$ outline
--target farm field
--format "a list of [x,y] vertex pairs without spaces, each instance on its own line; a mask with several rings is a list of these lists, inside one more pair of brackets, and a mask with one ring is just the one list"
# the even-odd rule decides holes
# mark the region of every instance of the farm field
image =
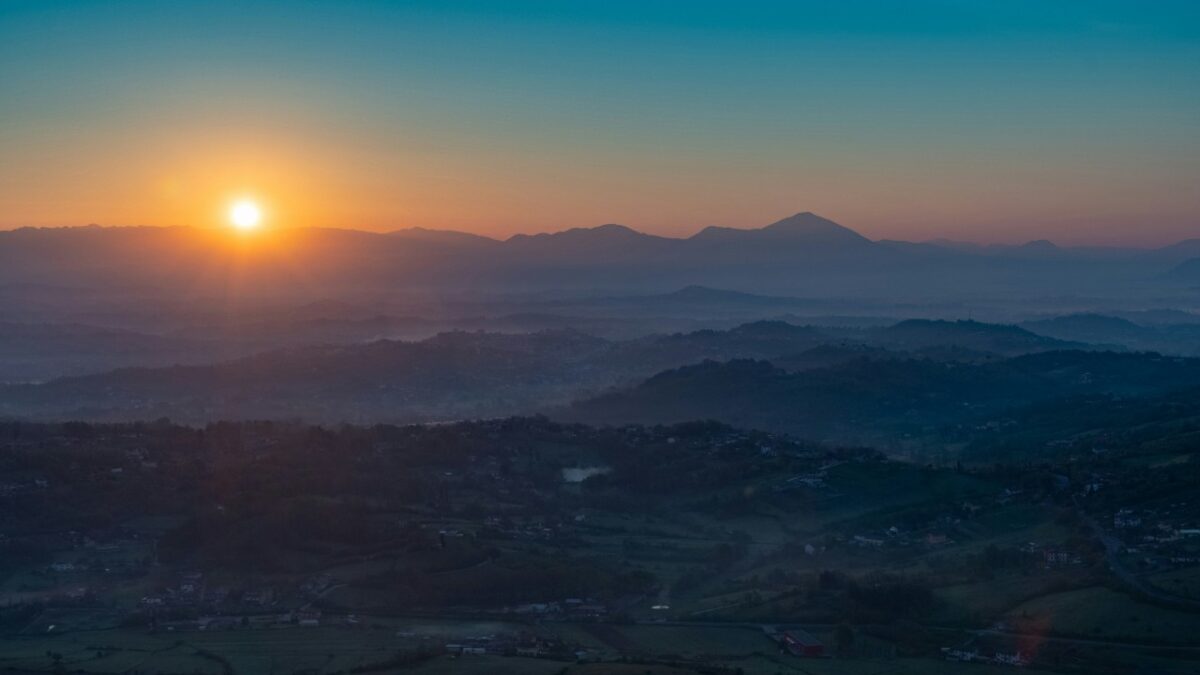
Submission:
[[1047,574],[1029,575],[1010,574],[991,580],[943,587],[933,590],[939,604],[933,620],[954,624],[975,625],[985,625],[990,618],[1003,615],[1014,608],[1031,599],[1039,597],[1052,587],[1066,582],[1070,579],[1062,575]]
[[1150,575],[1147,579],[1152,584],[1169,592],[1185,597],[1200,598],[1200,567],[1189,567]]
[[1007,615],[1008,620],[1025,632],[1036,632],[1084,638],[1159,644],[1195,645],[1197,620],[1195,615],[1177,610],[1140,602],[1108,588],[1095,587],[1041,596],[1016,606]]
[[[385,661],[400,648],[419,645],[421,638],[398,638],[392,629],[313,629],[194,631],[152,635],[137,631],[115,630],[48,636],[0,639],[0,671],[21,673],[54,672],[58,663],[69,672],[104,674],[139,672],[216,675],[243,673],[289,675],[300,672],[326,674],[344,672]],[[951,663],[930,659],[801,659],[777,653],[776,646],[760,632],[744,628],[655,626],[612,627],[600,633],[634,648],[633,660],[704,656],[704,663],[742,669],[746,674],[799,673],[817,675],[885,673],[949,675],[1006,672],[985,666]],[[606,659],[604,663],[577,663],[546,659],[470,655],[453,657],[447,654],[398,670],[379,671],[435,675],[445,673],[576,673],[583,675],[614,673],[695,673],[703,670],[685,665],[676,667],[655,663],[621,663]],[[407,626],[415,634],[452,632],[465,635],[512,627],[504,624],[438,622]],[[560,626],[550,627],[566,637],[577,638],[593,632],[586,627]]]

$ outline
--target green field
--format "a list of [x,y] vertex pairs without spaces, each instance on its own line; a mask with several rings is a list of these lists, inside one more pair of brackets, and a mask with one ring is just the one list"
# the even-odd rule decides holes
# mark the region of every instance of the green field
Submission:
[[[60,654],[67,672],[110,674],[138,671],[148,673],[221,675],[227,666],[239,674],[290,675],[297,672],[332,673],[383,661],[401,647],[416,645],[420,639],[398,638],[392,630],[316,628],[312,629],[250,630],[149,635],[138,631],[99,631],[66,635],[0,639],[0,670],[19,672],[53,672],[55,662],[46,652]],[[839,674],[985,675],[1012,671],[926,659],[802,659],[778,654],[774,645],[761,632],[740,628],[653,626],[626,626],[617,628],[621,637],[646,653],[631,660],[708,654],[707,663],[742,669],[748,675],[769,675],[774,673]],[[385,671],[430,675],[457,673],[517,674],[566,673],[586,675],[655,673],[665,675],[701,672],[698,667],[672,667],[654,663],[579,663],[539,659],[481,656],[440,656],[417,666]],[[465,636],[510,627],[505,624],[437,622],[405,626],[418,634],[429,631],[445,635],[448,629]],[[564,632],[567,639],[586,639],[587,631],[577,626],[551,627]]]
[[1152,584],[1169,592],[1185,597],[1200,598],[1200,567],[1189,567],[1155,574],[1147,578]]
[[1062,577],[1053,574],[1037,575],[1010,574],[990,580],[942,587],[933,591],[938,603],[934,620],[940,622],[978,626],[987,624],[990,619],[1003,615],[1021,604],[1046,592],[1048,588],[1060,582]]
[[1009,612],[1008,618],[1013,624],[1029,631],[1107,640],[1130,641],[1144,641],[1149,643],[1193,645],[1200,630],[1200,615],[1193,614],[1137,601],[1125,595],[1106,588],[1094,587],[1043,596],[1021,604]]
[[[812,659],[778,656],[774,657],[756,657],[724,661],[719,664],[732,669],[739,669],[747,675],[991,675],[1012,674],[1014,669],[976,664],[962,664],[929,659],[856,660]],[[457,675],[461,673],[506,675],[551,673],[569,675],[680,675],[706,672],[702,667],[675,667],[659,664],[617,663],[567,664],[555,662],[484,657],[464,657],[459,659],[437,659],[412,670],[403,671],[415,675]],[[1023,669],[1018,672],[1038,674],[1046,671]]]

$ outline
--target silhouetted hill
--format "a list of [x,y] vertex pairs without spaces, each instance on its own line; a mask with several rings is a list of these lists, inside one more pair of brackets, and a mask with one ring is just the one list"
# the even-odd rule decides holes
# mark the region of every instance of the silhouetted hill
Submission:
[[1181,263],[1172,269],[1168,274],[1171,279],[1193,284],[1200,284],[1200,258],[1192,258]]
[[694,284],[737,288],[766,294],[814,297],[956,297],[992,293],[1076,293],[1129,292],[1131,282],[1161,279],[1165,262],[1197,257],[1187,242],[1155,251],[1115,249],[1100,257],[1042,242],[983,251],[903,242],[875,242],[826,218],[805,211],[757,230],[710,227],[689,238],[657,237],[614,224],[533,235],[517,235],[503,241],[457,232],[410,228],[385,234],[332,228],[278,229],[243,238],[220,229],[134,227],[28,228],[0,233],[0,286],[42,285],[160,293],[218,294],[243,293],[294,297],[404,288],[431,290],[617,289],[655,291]]
[[1049,240],[1042,239],[1027,242],[1015,248],[1013,251],[1022,256],[1041,258],[1049,258],[1061,256],[1065,251]]
[[1047,319],[1028,321],[1021,324],[1025,328],[1035,333],[1059,339],[1092,342],[1114,342],[1124,344],[1125,340],[1136,340],[1145,334],[1145,328],[1125,319],[1091,313],[1081,313]]
[[810,212],[802,212],[759,229],[740,229],[711,226],[692,236],[688,241],[695,244],[726,246],[736,246],[749,244],[786,245],[803,245],[826,248],[833,247],[870,247],[873,242],[854,231]]
[[[906,362],[918,356],[929,362],[982,362],[994,357],[982,351],[982,344],[1013,353],[1023,344],[1027,353],[1048,347],[1044,339],[1023,342],[998,340],[986,325],[925,322],[899,328],[908,353],[885,352],[879,345],[864,346],[820,329],[777,321],[756,321],[725,330],[705,330],[609,341],[566,328],[532,333],[448,332],[420,341],[379,340],[365,343],[292,347],[209,365],[127,369],[83,377],[57,379],[38,386],[17,386],[0,389],[0,414],[84,418],[154,418],[163,416],[192,421],[226,418],[305,418],[326,421],[422,421],[528,412],[639,381],[661,371],[707,360],[753,359],[778,360],[795,370],[802,359],[825,359],[827,365],[873,359]],[[307,320],[290,324],[299,335],[344,336],[396,329],[396,320],[385,316],[348,321]],[[826,354],[806,351],[822,345],[838,345]],[[1012,327],[993,327],[1006,336]],[[849,353],[834,357],[834,349]]]
[[426,243],[437,243],[449,246],[464,246],[476,248],[492,247],[499,246],[500,242],[494,239],[470,233],[446,230],[435,230],[419,227],[414,227],[391,231],[387,234],[393,238]]
[[1200,258],[1200,238],[1191,238],[1149,252],[1150,257],[1170,263],[1178,264],[1192,258]]
[[81,324],[59,324],[0,322],[0,382],[34,381],[64,376],[98,372],[135,365],[162,366],[180,362],[201,363],[227,358],[239,353],[236,347],[186,336],[166,336]]
[[575,265],[589,266],[643,261],[662,254],[672,248],[676,240],[641,233],[622,225],[608,224],[592,228],[575,228],[560,232],[531,235],[517,234],[503,242],[501,255],[513,257],[507,262],[551,268]]
[[1164,357],[1156,354],[1125,354],[1106,352],[1058,351],[1027,355],[985,364],[969,364],[919,359],[854,359],[825,368],[790,373],[764,361],[708,362],[660,373],[637,386],[576,403],[559,414],[565,419],[598,423],[662,423],[694,419],[712,419],[739,425],[816,437],[862,440],[968,422],[985,414],[1069,396],[1100,393],[1124,396],[1152,395],[1191,385],[1200,374],[1200,360]]
[[903,321],[891,326],[870,331],[864,336],[864,341],[894,350],[909,351],[941,346],[954,346],[982,352],[989,352],[1005,355],[1013,355],[1039,351],[1082,348],[1087,345],[1038,335],[1017,326],[985,323],[971,320],[950,321],[914,319]]
[[1110,313],[1120,318],[1124,318],[1140,325],[1151,326],[1194,324],[1200,324],[1200,314],[1193,312],[1177,309],[1158,308],[1142,310],[1115,310]]
[[[1055,338],[1135,350],[1156,351],[1170,354],[1189,355],[1200,354],[1200,327],[1194,323],[1165,323],[1142,325],[1125,318],[1089,313],[1070,315],[1024,322],[1021,326],[1038,334]],[[1185,314],[1159,314],[1152,315],[1161,319],[1187,320],[1189,316]]]
[[793,372],[838,366],[851,361],[862,359],[884,359],[905,358],[903,353],[892,352],[882,348],[856,343],[845,342],[832,344],[824,344],[793,354],[771,359],[771,365]]
[[[366,343],[281,349],[218,364],[161,368],[130,368],[92,376],[57,379],[42,385],[14,386],[0,390],[0,414],[51,416],[146,418],[165,416],[185,420],[305,417],[327,421],[350,419],[424,421],[534,410],[621,383],[635,381],[661,370],[709,358],[768,358],[805,349],[827,338],[819,330],[777,322],[759,322],[724,331],[709,330],[611,342],[572,330],[549,330],[532,333],[449,332],[416,342],[381,340]],[[385,328],[390,319],[372,319]],[[346,322],[335,322],[335,329],[346,329]]]
[[830,341],[832,337],[818,329],[806,326],[799,326],[779,321],[759,321],[735,327],[727,331],[705,330],[644,338],[620,345],[612,358],[617,362],[647,367],[654,363],[673,361],[678,364],[693,363],[707,359],[738,358],[771,358],[812,347]]
[[124,369],[101,375],[59,379],[43,385],[5,388],[5,412],[70,411],[66,415],[132,418],[166,416],[184,420],[306,417],[330,421],[356,419],[436,420],[467,416],[490,416],[500,410],[528,409],[573,394],[594,381],[588,370],[609,343],[574,331],[547,331],[533,334],[445,333],[417,343],[384,340],[358,345],[283,349],[214,365]]

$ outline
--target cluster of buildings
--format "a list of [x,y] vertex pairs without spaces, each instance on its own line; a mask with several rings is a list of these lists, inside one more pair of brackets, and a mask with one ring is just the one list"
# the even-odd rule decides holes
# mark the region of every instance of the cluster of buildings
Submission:
[[604,603],[592,599],[568,598],[561,601],[523,603],[504,608],[503,612],[513,614],[536,617],[540,619],[555,620],[574,620],[578,621],[601,620],[607,617],[609,613],[609,607]]
[[222,585],[209,585],[202,572],[186,571],[181,574],[176,582],[155,593],[143,596],[139,602],[140,610],[157,614],[156,610],[190,610],[194,612],[214,612],[222,614],[258,614],[276,609],[279,603],[275,588],[269,586],[248,588],[238,591]]
[[205,631],[296,627],[339,626],[353,628],[361,625],[361,619],[355,614],[328,615],[312,605],[306,605],[296,610],[270,613],[243,613],[202,615],[194,618],[174,619],[154,619],[151,623],[152,629],[169,631],[182,630],[198,630]]
[[923,546],[927,548],[937,548],[954,544],[954,540],[938,528],[923,528],[911,532],[902,530],[896,526],[892,526],[884,530],[876,531],[870,531],[852,535],[848,540],[849,544],[862,548],[907,547],[916,546]]
[[10,472],[0,477],[0,497],[11,497],[44,491],[49,487],[49,480],[40,474],[33,472]]
[[1197,510],[1191,504],[1177,503],[1150,509],[1121,508],[1112,513],[1112,533],[1119,541],[1127,554],[1139,556],[1139,565],[1146,570],[1170,570],[1200,563],[1200,527],[1196,526]]
[[1018,667],[1027,667],[1031,662],[1030,657],[1020,651],[1006,651],[1002,649],[983,650],[973,647],[965,646],[963,647],[948,647],[942,648],[943,657],[949,661],[1000,665]]
[[448,654],[463,656],[480,655],[517,656],[535,658],[550,658],[583,660],[589,656],[589,652],[577,646],[571,645],[560,639],[540,636],[527,632],[516,634],[509,634],[478,636],[455,639],[444,644],[444,649]]
[[769,638],[779,644],[781,650],[794,656],[812,658],[820,658],[828,656],[825,646],[819,639],[804,629],[793,626],[778,626],[774,627],[766,626],[764,630]]

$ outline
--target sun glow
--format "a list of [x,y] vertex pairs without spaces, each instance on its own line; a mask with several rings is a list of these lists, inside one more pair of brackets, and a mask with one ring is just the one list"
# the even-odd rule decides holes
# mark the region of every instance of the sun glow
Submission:
[[229,219],[232,226],[240,231],[251,231],[256,229],[260,226],[262,218],[262,213],[260,207],[254,202],[250,200],[239,200],[232,205],[229,212]]

